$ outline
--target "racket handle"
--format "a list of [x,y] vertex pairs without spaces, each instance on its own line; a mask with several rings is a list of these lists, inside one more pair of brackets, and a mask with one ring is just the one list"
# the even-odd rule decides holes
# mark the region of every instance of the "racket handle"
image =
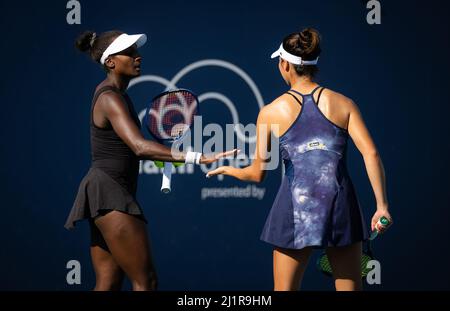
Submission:
[[372,231],[370,235],[369,240],[371,240],[375,239],[378,235],[378,227],[381,226],[387,227],[390,223],[390,222],[386,217],[382,216],[375,225],[375,230]]
[[170,162],[165,162],[164,165],[162,180],[161,192],[167,194],[171,192],[171,183],[172,167],[172,163]]

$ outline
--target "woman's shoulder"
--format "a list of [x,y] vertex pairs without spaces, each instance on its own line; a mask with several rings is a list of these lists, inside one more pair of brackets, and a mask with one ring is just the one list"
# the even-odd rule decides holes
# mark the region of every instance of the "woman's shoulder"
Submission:
[[[323,96],[329,98],[334,100],[332,101],[346,102],[351,101],[351,99],[343,94],[339,92],[326,87],[323,87],[323,89],[321,97]],[[320,93],[320,90],[319,91]]]
[[260,109],[260,114],[264,114],[269,115],[277,112],[280,108],[288,103],[289,97],[290,96],[285,93],[283,93],[283,94],[276,98],[271,102],[267,104]]
[[115,92],[121,94],[125,94],[125,92],[123,92],[115,86],[114,86],[103,81],[104,82],[102,82],[96,86],[95,90],[95,94],[96,93],[100,91],[105,92]]
[[260,109],[258,116],[258,120],[265,120],[270,123],[271,122],[279,123],[280,122],[284,122],[286,118],[289,118],[293,112],[293,105],[289,102],[293,100],[288,94],[284,93],[267,104]]
[[356,106],[353,100],[345,95],[339,92],[332,90],[328,88],[324,87],[321,96],[320,94],[319,104],[326,105],[328,105],[347,110],[351,110],[352,109]]
[[94,96],[97,96],[98,99],[102,98],[103,99],[108,98],[106,99],[115,100],[121,100],[126,96],[127,96],[126,92],[122,91],[118,88],[103,81],[95,87]]
[[96,87],[95,96],[94,95],[95,101],[95,105],[97,110],[99,109],[105,111],[115,111],[119,112],[124,110],[128,104],[127,100],[125,96],[120,90],[113,86],[107,85],[101,85]]
[[292,99],[291,94],[290,96],[287,92],[282,94],[276,98],[271,102],[263,107],[264,109],[265,107],[268,112],[278,109],[281,106],[286,105]]

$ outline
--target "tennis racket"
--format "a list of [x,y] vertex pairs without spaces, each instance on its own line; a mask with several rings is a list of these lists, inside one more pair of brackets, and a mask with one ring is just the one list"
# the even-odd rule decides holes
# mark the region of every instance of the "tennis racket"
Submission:
[[[365,244],[362,255],[361,264],[362,278],[366,277],[370,270],[367,266],[369,261],[375,259],[371,247],[371,241],[377,237],[379,233],[379,226],[389,227],[392,223],[386,217],[382,216],[378,221],[376,225],[374,230],[370,233],[369,238]],[[332,268],[325,251],[324,251],[317,261],[316,265],[319,270],[328,276],[332,276]]]
[[[361,277],[364,279],[371,270],[367,265],[370,260],[374,260],[375,258],[372,251],[371,245],[371,241],[367,239],[367,241],[364,248],[362,253],[361,264]],[[332,276],[332,268],[327,255],[325,251],[324,251],[318,259],[316,265],[318,270],[328,276]]]
[[[179,89],[164,92],[154,97],[147,109],[144,119],[144,123],[151,135],[160,143],[173,147],[180,143],[189,131],[194,120],[194,116],[198,115],[198,108],[199,104],[197,96],[189,90],[183,89]],[[172,162],[165,162],[164,164],[161,191],[164,193],[171,193],[171,188]]]

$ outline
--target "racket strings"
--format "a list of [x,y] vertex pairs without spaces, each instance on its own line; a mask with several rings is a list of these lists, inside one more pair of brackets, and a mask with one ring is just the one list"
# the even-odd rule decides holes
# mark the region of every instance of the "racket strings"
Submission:
[[[328,275],[332,275],[332,268],[327,255],[324,252],[319,258],[317,264],[318,268],[323,272]],[[361,273],[362,277],[366,277],[367,275],[371,270],[368,266],[368,262],[373,259],[369,254],[363,252],[362,254],[361,263]]]
[[187,91],[173,91],[157,98],[152,102],[147,125],[152,134],[158,138],[163,139],[177,139],[183,135],[189,128],[192,123],[197,110],[197,98],[191,93]]

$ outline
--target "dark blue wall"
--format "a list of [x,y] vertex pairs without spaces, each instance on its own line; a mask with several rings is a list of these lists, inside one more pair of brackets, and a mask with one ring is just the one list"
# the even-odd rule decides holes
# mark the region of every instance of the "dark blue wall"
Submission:
[[[150,41],[141,51],[144,58],[143,73],[157,75],[170,79],[185,66],[202,59],[220,59],[237,65],[251,76],[267,104],[287,89],[277,71],[277,62],[268,57],[285,35],[307,25],[317,28],[323,36],[323,51],[320,61],[320,83],[352,98],[359,106],[384,161],[390,206],[396,222],[386,235],[376,241],[374,248],[382,267],[382,286],[366,286],[367,290],[450,289],[450,258],[448,238],[450,234],[449,147],[448,135],[450,131],[448,90],[449,48],[448,14],[443,1],[382,1],[382,24],[369,26],[366,22],[365,1],[284,1],[275,3],[268,1],[82,1],[82,25],[66,24],[66,1],[10,1],[1,3],[1,57],[3,72],[1,80],[1,143],[0,290],[76,290],[91,289],[95,283],[89,256],[88,228],[84,222],[73,232],[66,231],[63,226],[81,179],[89,167],[89,107],[93,89],[103,78],[103,71],[73,48],[75,36],[85,29],[100,31],[119,29],[131,33],[146,32]],[[138,197],[149,220],[149,229],[162,290],[235,289],[272,289],[271,247],[259,241],[259,235],[279,185],[281,170],[270,172],[261,187],[267,188],[264,199],[200,199],[202,187],[229,187],[246,185],[229,178],[208,180],[197,167],[193,175],[175,175],[173,193],[167,197],[159,192],[160,175],[140,175]],[[193,72],[178,84],[201,93],[212,91],[221,92],[234,101],[242,123],[254,122],[258,112],[256,101],[246,84],[233,73],[220,68],[209,67]],[[350,144],[349,167],[368,223],[375,208],[375,201],[360,153]],[[154,83],[145,83],[131,88],[129,92],[138,110],[165,87]],[[333,289],[331,280],[317,272],[312,261],[305,276],[303,289]],[[211,100],[204,104],[205,120],[232,123],[227,109]],[[66,261],[77,258],[82,264],[82,284],[74,287],[66,284]]]

